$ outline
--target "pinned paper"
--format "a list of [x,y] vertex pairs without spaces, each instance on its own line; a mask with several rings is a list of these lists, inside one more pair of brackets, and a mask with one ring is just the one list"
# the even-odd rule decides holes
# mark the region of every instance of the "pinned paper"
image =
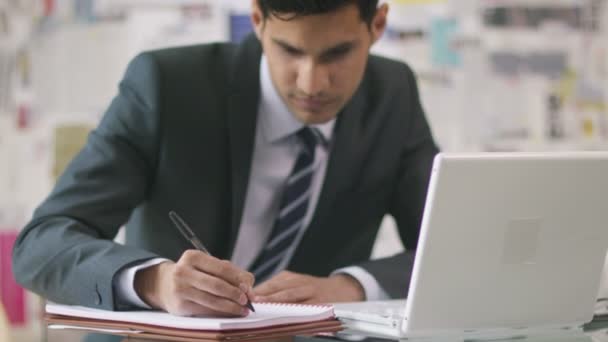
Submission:
[[458,24],[456,20],[451,18],[439,18],[432,21],[431,34],[432,56],[433,64],[437,66],[442,66],[457,67],[462,65],[462,58],[459,52],[453,47],[453,38],[458,29]]
[[56,180],[61,175],[67,166],[78,152],[82,149],[86,142],[87,137],[91,129],[91,126],[75,124],[73,125],[66,125],[58,126],[55,130],[54,161],[53,172],[53,176]]
[[14,326],[22,326],[27,323],[25,305],[25,290],[19,286],[14,278],[12,270],[12,252],[13,246],[18,234],[15,230],[4,231],[0,227],[0,300],[4,307],[9,323]]

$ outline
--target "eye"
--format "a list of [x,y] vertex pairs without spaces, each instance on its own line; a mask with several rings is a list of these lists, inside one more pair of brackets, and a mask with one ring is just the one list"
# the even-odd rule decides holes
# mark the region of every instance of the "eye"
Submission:
[[339,60],[347,56],[352,50],[352,46],[341,46],[343,47],[338,47],[334,49],[332,49],[323,54],[322,59],[325,62],[330,62]]
[[287,54],[291,56],[297,57],[302,55],[302,52],[292,47],[283,45],[281,47],[283,51]]

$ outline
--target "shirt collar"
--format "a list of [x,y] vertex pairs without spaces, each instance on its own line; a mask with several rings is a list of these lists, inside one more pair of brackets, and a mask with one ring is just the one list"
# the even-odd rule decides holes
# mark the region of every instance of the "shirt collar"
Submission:
[[[271,78],[267,60],[263,54],[260,65],[260,87],[261,91],[259,111],[262,134],[268,143],[274,143],[294,134],[305,125],[296,119],[284,102],[277,91]],[[317,125],[311,125],[311,127],[317,128],[322,134],[326,141],[331,142],[335,121],[335,118],[326,123]]]

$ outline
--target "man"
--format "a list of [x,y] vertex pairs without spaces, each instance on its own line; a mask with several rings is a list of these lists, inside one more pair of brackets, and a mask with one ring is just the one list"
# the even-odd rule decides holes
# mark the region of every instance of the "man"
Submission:
[[[213,44],[142,53],[129,66],[119,92],[95,131],[21,234],[14,248],[14,271],[19,283],[51,300],[112,310],[146,307],[159,308],[178,315],[247,315],[246,301],[329,302],[379,299],[406,296],[432,160],[437,151],[422,110],[413,74],[404,64],[369,55],[369,50],[385,30],[388,7],[371,0],[255,0],[251,16],[256,35],[239,45]],[[407,252],[382,260],[368,261],[382,216],[394,215]],[[166,214],[172,210],[178,211],[208,248],[212,256],[196,250],[181,236]],[[121,225],[126,224],[126,246],[112,241]]]

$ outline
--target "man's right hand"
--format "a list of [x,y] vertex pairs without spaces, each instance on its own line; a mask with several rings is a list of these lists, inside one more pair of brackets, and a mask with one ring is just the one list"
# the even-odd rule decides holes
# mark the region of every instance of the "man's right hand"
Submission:
[[218,259],[197,250],[187,250],[180,258],[177,263],[171,262],[166,262],[138,271],[135,276],[135,289],[140,298],[153,308],[164,310],[172,314],[183,316],[199,316],[203,315],[222,316],[246,316],[249,312],[246,306],[247,300],[255,298],[252,289],[254,277],[251,273],[241,270],[228,261]]

